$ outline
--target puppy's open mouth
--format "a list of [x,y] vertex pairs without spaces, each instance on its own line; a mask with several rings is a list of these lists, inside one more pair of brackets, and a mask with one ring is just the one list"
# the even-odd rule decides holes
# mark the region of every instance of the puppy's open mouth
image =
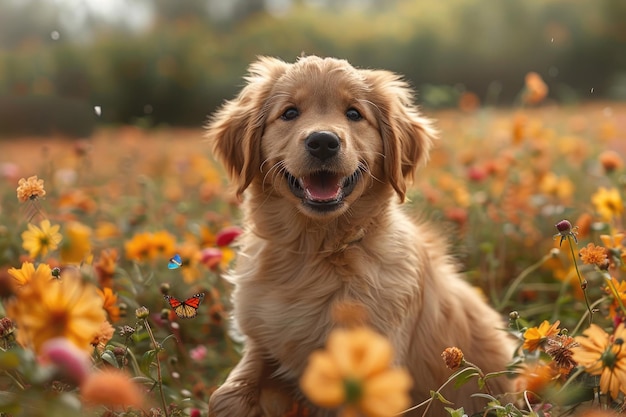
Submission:
[[362,174],[360,168],[350,175],[343,177],[335,173],[323,170],[315,172],[306,176],[298,178],[285,171],[286,180],[293,195],[302,199],[305,204],[318,211],[331,211],[337,209],[342,205],[343,201],[354,189]]

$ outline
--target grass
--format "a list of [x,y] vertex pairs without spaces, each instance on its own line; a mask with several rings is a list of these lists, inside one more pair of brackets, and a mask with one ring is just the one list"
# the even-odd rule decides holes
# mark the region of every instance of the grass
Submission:
[[[146,131],[133,127],[99,129],[93,137],[78,141],[56,138],[2,138],[0,161],[0,292],[14,280],[7,271],[29,261],[80,272],[81,277],[95,287],[111,286],[123,316],[112,324],[117,332],[90,355],[93,369],[122,368],[148,391],[141,410],[131,411],[105,399],[89,412],[102,415],[108,409],[114,415],[206,415],[208,397],[239,358],[241,346],[237,338],[231,338],[228,323],[229,287],[219,276],[235,256],[229,245],[218,246],[219,232],[239,222],[237,202],[228,189],[219,167],[213,163],[201,131],[165,129]],[[618,208],[626,190],[626,174],[623,165],[607,170],[606,151],[626,156],[626,105],[617,103],[593,103],[570,107],[550,105],[529,109],[481,109],[470,112],[446,111],[430,113],[442,134],[428,166],[419,172],[406,210],[438,221],[448,235],[462,270],[504,316],[510,316],[511,330],[523,344],[526,329],[560,320],[560,335],[580,336],[592,320],[611,334],[625,315],[619,309],[626,292],[618,287],[625,275],[623,236],[609,248],[599,236],[624,232],[624,212]],[[3,331],[0,347],[0,415],[84,415],[86,400],[73,380],[36,360],[31,350],[16,343],[20,328]],[[529,414],[528,404],[540,411],[548,403],[559,416],[588,401],[584,396],[563,401],[564,393],[587,392],[600,382],[577,368],[566,375],[547,379],[534,388],[532,402],[520,387],[517,403],[505,413]],[[43,217],[60,226],[63,242],[46,256],[30,256],[22,246],[22,234],[30,223],[38,226]],[[162,297],[165,292],[182,299],[200,292],[207,293],[196,319],[177,319]],[[20,203],[16,197],[17,179],[33,175],[45,180],[46,198]],[[581,263],[577,251],[590,243],[608,248],[609,270]],[[543,350],[520,349],[518,365],[548,364],[554,359]],[[565,218],[578,227],[578,244],[568,237],[560,247],[555,224]],[[601,188],[618,190],[618,200],[603,203],[614,215],[602,216],[602,206],[591,201]],[[595,404],[607,408],[620,408],[624,395],[596,397]],[[77,223],[85,226],[87,250],[71,232]],[[184,258],[181,269],[168,269],[167,262],[175,252]],[[108,278],[102,270],[107,251],[116,251]],[[146,306],[149,315],[138,320],[134,311]],[[81,261],[68,261],[77,252]],[[617,286],[609,285],[611,275]]]

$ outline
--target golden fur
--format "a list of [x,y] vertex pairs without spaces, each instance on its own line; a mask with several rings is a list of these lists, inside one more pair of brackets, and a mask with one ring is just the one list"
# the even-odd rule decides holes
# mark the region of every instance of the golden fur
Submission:
[[[401,207],[409,182],[418,167],[425,162],[436,132],[413,104],[412,91],[400,77],[388,71],[356,69],[344,60],[307,56],[292,64],[264,56],[251,65],[244,89],[216,113],[209,124],[207,136],[214,151],[230,173],[239,194],[243,194],[244,228],[235,269],[227,278],[235,284],[233,296],[235,324],[246,338],[244,355],[222,386],[212,395],[209,407],[211,417],[281,416],[291,409],[294,400],[303,401],[297,382],[312,350],[322,347],[330,330],[336,325],[330,311],[341,302],[362,303],[373,328],[388,337],[393,344],[397,363],[409,368],[415,382],[412,394],[414,405],[423,401],[451,375],[440,356],[445,347],[460,346],[467,358],[487,372],[505,369],[514,348],[504,332],[501,317],[459,276],[440,233],[430,224],[411,220]],[[481,409],[485,401],[468,397],[479,390],[473,382],[459,390],[447,389],[443,395],[470,414]],[[493,391],[503,393],[510,387],[506,377],[489,380]],[[314,416],[331,416],[335,413],[308,405]],[[428,415],[444,415],[442,405],[435,404]],[[411,415],[421,415],[423,408]]]

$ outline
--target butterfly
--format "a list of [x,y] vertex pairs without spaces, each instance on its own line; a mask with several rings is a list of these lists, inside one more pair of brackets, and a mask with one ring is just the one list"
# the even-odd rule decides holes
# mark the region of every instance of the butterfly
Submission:
[[176,269],[182,266],[182,260],[179,254],[175,254],[172,258],[170,258],[168,265],[168,269]]
[[205,293],[199,293],[194,295],[183,301],[181,301],[174,297],[168,295],[164,295],[165,300],[167,301],[175,313],[179,318],[192,318],[196,317],[199,306],[205,296]]

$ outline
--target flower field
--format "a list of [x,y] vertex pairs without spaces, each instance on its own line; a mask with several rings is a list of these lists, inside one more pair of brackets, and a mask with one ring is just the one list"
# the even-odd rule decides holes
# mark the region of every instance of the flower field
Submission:
[[[240,357],[241,338],[229,329],[229,285],[219,276],[233,262],[240,221],[237,202],[219,166],[213,162],[201,130],[162,129],[147,131],[135,127],[101,128],[92,137],[77,141],[60,138],[1,139],[0,161],[0,416],[183,416],[206,416],[208,397]],[[626,329],[626,253],[624,199],[626,195],[626,104],[603,102],[566,107],[549,104],[512,109],[464,108],[431,113],[441,136],[428,166],[419,172],[406,209],[439,223],[468,279],[508,320],[510,333],[519,340],[519,351],[506,375],[485,375],[451,346],[443,356],[457,383],[476,384],[476,392],[488,395],[489,378],[516,377],[516,392],[505,398],[494,398],[488,407],[498,416],[544,415],[559,416],[591,406],[614,411],[626,411]],[[335,392],[331,402],[316,386],[322,378],[312,369],[302,384],[312,401],[343,409],[346,415],[385,416],[390,407],[371,407],[366,398]],[[354,337],[351,343],[328,342],[329,358],[342,346],[358,351],[375,346],[387,353],[375,372],[390,372],[391,353],[379,337],[366,332]],[[404,404],[405,396],[393,389],[406,391],[412,382],[399,376],[380,390],[362,380],[369,396],[402,404],[401,410],[417,404]],[[323,355],[310,362],[332,367],[332,360]],[[462,404],[450,405],[452,416],[463,416]],[[433,396],[422,404],[444,400],[432,386]],[[335,371],[340,387],[347,376]],[[349,331],[334,338],[351,340]],[[307,414],[296,407],[292,416]]]

